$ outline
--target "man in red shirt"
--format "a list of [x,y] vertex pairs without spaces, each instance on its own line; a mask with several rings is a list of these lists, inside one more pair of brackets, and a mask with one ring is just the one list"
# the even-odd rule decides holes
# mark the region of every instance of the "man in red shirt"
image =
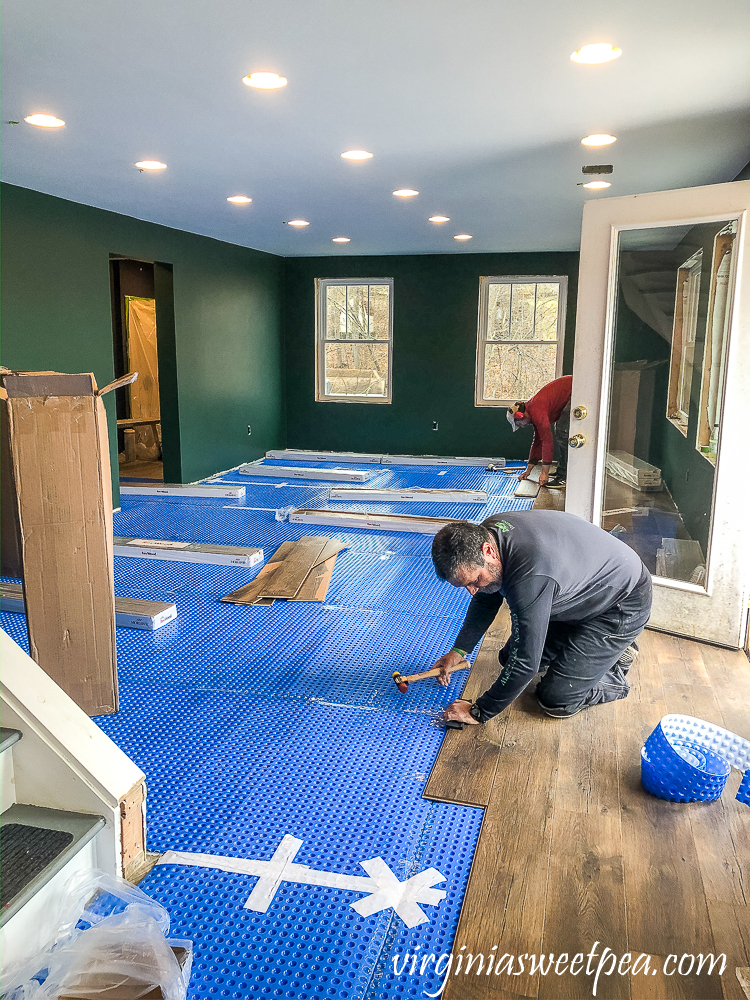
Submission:
[[[508,409],[507,418],[514,432],[521,427],[533,424],[534,435],[526,470],[519,476],[520,480],[527,479],[541,458],[542,466],[539,479],[540,485],[550,488],[564,488],[566,479],[568,439],[570,416],[570,406],[572,387],[572,376],[562,376],[545,386],[527,402],[517,402]],[[554,478],[549,475],[550,467],[553,461],[557,461],[557,469]]]

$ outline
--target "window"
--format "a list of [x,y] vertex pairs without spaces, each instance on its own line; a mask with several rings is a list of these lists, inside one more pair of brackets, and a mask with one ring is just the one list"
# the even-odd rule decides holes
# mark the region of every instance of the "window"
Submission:
[[499,406],[529,399],[545,385],[561,375],[566,305],[567,278],[559,276],[485,277],[480,279],[480,299],[475,404],[481,406]]
[[732,269],[737,224],[735,220],[718,233],[714,241],[706,339],[704,350],[701,392],[696,448],[715,466],[720,423],[731,303]]
[[702,264],[701,250],[678,268],[677,278],[670,364],[667,417],[680,431],[683,435],[687,436],[697,328]]
[[316,321],[317,331],[316,376],[317,382],[316,399],[320,401],[391,403],[393,284],[393,279],[316,279]]

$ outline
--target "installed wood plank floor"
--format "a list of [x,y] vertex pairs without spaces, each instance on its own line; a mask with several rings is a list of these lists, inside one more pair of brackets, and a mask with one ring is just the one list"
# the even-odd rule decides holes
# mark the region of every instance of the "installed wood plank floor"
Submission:
[[[572,998],[605,998],[713,1000],[745,997],[734,969],[750,966],[750,809],[734,800],[740,776],[733,771],[722,798],[714,803],[678,804],[648,796],[640,784],[640,747],[663,715],[673,712],[695,715],[750,738],[750,667],[746,655],[647,630],[640,639],[641,655],[630,675],[631,693],[626,700],[585,711],[567,721],[544,717],[528,691],[490,725],[447,732],[424,797],[485,808],[485,815],[452,951],[464,954],[463,968],[448,980],[444,1000],[500,1000],[505,997]],[[497,653],[507,634],[507,621],[499,618],[484,642],[467,683],[467,697],[476,697],[497,674]],[[726,954],[725,969],[698,969],[699,956]],[[539,957],[554,958],[545,975],[539,971]],[[465,974],[466,956],[484,956],[482,973],[476,957]],[[578,954],[583,955],[573,976],[570,965]]]

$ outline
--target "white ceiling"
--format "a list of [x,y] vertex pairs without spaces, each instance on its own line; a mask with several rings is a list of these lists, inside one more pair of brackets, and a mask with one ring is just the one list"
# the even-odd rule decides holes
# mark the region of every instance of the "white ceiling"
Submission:
[[[283,255],[569,250],[578,248],[582,202],[592,195],[577,186],[583,163],[614,163],[610,196],[731,180],[750,158],[750,3],[746,0],[513,0],[4,0],[2,48],[2,179],[14,184],[154,222]],[[568,59],[572,50],[592,41],[609,41],[624,49],[620,60],[601,66],[578,66]],[[241,84],[243,75],[262,68],[279,72],[290,80],[283,90],[261,93]],[[68,123],[60,131],[5,124],[37,111],[55,114]],[[605,150],[586,151],[579,139],[592,131],[611,131],[619,141]],[[138,172],[132,164],[145,157],[163,160],[169,168],[158,175]],[[348,163],[339,154],[350,147],[372,150],[374,160]],[[390,193],[400,186],[416,187],[421,195],[405,202]],[[238,192],[254,198],[250,206],[232,207],[225,198]],[[294,231],[283,222],[301,216],[312,224]],[[426,221],[435,212],[452,217],[444,226]],[[452,240],[461,231],[475,237],[463,245]],[[352,238],[343,247],[330,242],[339,234]]]

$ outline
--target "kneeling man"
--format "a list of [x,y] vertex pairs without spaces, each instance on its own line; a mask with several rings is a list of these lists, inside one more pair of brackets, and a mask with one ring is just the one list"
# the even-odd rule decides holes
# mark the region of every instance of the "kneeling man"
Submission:
[[566,718],[595,705],[627,697],[629,687],[626,675],[637,653],[636,639],[649,619],[652,597],[651,576],[636,553],[612,535],[574,515],[552,510],[532,510],[494,515],[482,523],[456,522],[445,526],[434,538],[432,554],[437,576],[457,587],[465,587],[473,597],[453,649],[434,664],[444,671],[437,680],[445,686],[451,681],[447,670],[470,652],[492,623],[504,599],[508,604],[512,626],[510,638],[499,654],[500,672],[493,685],[473,703],[458,698],[445,709],[445,718],[471,724],[484,723],[510,705],[540,670],[545,672],[535,691],[540,706],[550,717]]

